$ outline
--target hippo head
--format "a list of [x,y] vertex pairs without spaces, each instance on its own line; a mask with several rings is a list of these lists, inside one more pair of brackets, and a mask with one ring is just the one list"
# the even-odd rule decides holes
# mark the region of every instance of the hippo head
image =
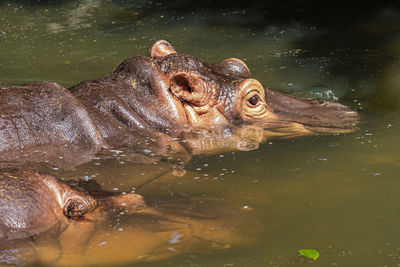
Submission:
[[5,240],[21,239],[42,233],[47,231],[57,224],[61,226],[58,230],[63,231],[70,223],[72,219],[77,220],[84,216],[92,215],[89,221],[93,220],[96,216],[101,218],[105,216],[108,212],[121,210],[126,213],[134,213],[144,209],[146,205],[141,195],[130,193],[125,194],[103,191],[95,181],[73,181],[63,182],[48,174],[40,173],[30,170],[0,169],[0,244]]
[[197,128],[208,127],[218,125],[256,126],[263,129],[264,138],[271,136],[297,136],[315,134],[345,133],[354,131],[359,121],[359,114],[340,104],[323,101],[297,98],[280,92],[274,91],[263,85],[257,80],[251,77],[249,69],[243,61],[235,58],[230,58],[215,64],[209,64],[186,54],[177,53],[171,45],[165,40],[159,40],[153,46],[150,52],[152,57],[166,76],[169,83],[169,93],[178,99],[186,117],[181,119],[191,126]]

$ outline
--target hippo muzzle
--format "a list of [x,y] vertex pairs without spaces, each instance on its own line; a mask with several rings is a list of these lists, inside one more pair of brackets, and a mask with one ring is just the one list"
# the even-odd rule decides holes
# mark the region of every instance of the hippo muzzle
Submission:
[[347,133],[352,132],[356,130],[360,120],[360,117],[358,113],[341,104],[319,100],[297,98],[280,92],[274,91],[264,87],[267,96],[266,99],[267,104],[271,109],[274,116],[275,123],[289,124],[298,131],[303,131],[303,134],[324,134]]

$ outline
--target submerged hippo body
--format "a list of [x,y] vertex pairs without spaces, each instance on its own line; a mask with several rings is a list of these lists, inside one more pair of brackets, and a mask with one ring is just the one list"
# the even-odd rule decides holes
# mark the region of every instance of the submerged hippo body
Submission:
[[[2,171],[0,177],[0,240],[20,239],[39,234],[48,230],[57,223],[66,224],[67,218],[73,215],[78,216],[94,209],[98,205],[92,197],[83,195],[64,184],[58,181],[50,175],[43,175],[30,171]],[[75,212],[71,211],[75,208]]]
[[85,190],[78,186],[74,188],[58,180],[51,175],[38,173],[30,170],[2,170],[0,173],[0,241],[26,238],[40,234],[60,223],[60,229],[66,228],[71,220],[77,219],[95,210],[110,206],[116,209],[122,201],[131,208],[145,206],[141,196],[134,194],[119,195],[103,192],[104,193],[90,194]]
[[[74,166],[91,160],[96,153],[110,145],[104,140],[112,140],[113,147],[129,147],[138,152],[151,151],[168,146],[165,144],[155,147],[156,139],[163,138],[155,133],[153,137],[143,132],[131,130],[117,119],[102,113],[90,114],[91,110],[86,108],[81,101],[65,88],[55,83],[49,82],[35,82],[22,86],[0,87],[0,167],[11,167],[30,164],[50,162],[51,165],[60,166]],[[114,139],[107,138],[111,135],[103,126],[112,129]]]
[[155,261],[190,252],[198,253],[225,249],[231,246],[247,246],[253,242],[247,233],[245,237],[241,227],[248,227],[249,223],[239,216],[249,217],[253,213],[224,205],[218,202],[193,197],[189,200],[176,198],[167,200],[156,197],[147,205],[139,194],[131,193],[104,192],[94,181],[72,182],[68,184],[57,180],[51,175],[38,173],[30,170],[1,170],[0,175],[0,263],[23,265],[34,263],[41,265],[62,266],[106,266],[131,263],[139,261]]
[[[5,166],[27,163],[50,162],[56,166],[58,162],[74,165],[87,161],[104,148],[114,149],[129,148],[135,153],[171,158],[176,157],[179,162],[187,159],[187,154],[200,153],[230,145],[240,149],[255,149],[258,143],[272,136],[297,136],[318,133],[340,133],[353,131],[359,119],[358,114],[343,105],[316,100],[299,99],[267,88],[251,77],[249,69],[242,61],[232,58],[216,64],[209,64],[188,55],[177,53],[168,42],[162,40],[155,43],[151,50],[151,57],[131,57],[122,62],[111,76],[80,83],[67,90],[57,84],[45,82],[33,83],[17,87],[0,87],[0,165]],[[242,139],[249,138],[255,142],[255,146],[245,147],[236,144],[235,138]]]

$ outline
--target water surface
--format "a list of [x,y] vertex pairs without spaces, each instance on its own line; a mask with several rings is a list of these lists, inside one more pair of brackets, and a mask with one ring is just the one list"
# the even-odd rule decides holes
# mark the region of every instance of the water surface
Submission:
[[[117,159],[109,162],[95,161],[71,171],[53,171],[61,178],[79,177],[97,180],[105,190],[122,191],[136,190],[150,199],[165,198],[174,203],[186,203],[184,208],[196,210],[203,199],[207,204],[201,208],[212,210],[213,205],[228,206],[237,211],[239,223],[229,229],[251,239],[230,247],[228,243],[223,250],[206,249],[213,242],[202,244],[205,254],[200,251],[187,251],[182,247],[180,253],[170,252],[171,257],[150,263],[140,263],[142,258],[133,260],[125,266],[286,266],[309,265],[309,261],[297,255],[297,249],[315,248],[322,254],[315,264],[321,266],[397,266],[400,262],[400,237],[398,232],[400,195],[400,135],[400,35],[398,26],[393,21],[393,14],[400,14],[399,10],[387,8],[364,24],[352,25],[351,31],[335,37],[325,29],[316,25],[298,23],[270,24],[255,27],[233,22],[250,20],[245,11],[236,10],[228,12],[204,13],[200,12],[185,14],[163,11],[162,6],[151,13],[145,3],[128,4],[121,1],[82,0],[62,2],[54,4],[33,4],[29,2],[0,3],[0,58],[0,84],[13,85],[40,80],[56,81],[67,88],[81,81],[108,75],[123,59],[135,55],[147,55],[149,48],[156,39],[165,39],[171,42],[176,50],[187,53],[210,62],[217,62],[230,57],[242,58],[251,69],[253,76],[269,87],[287,92],[299,97],[315,97],[340,102],[360,112],[363,121],[358,132],[344,135],[319,136],[282,140],[269,140],[257,150],[248,152],[228,152],[221,154],[194,157],[186,167],[187,173],[182,177],[171,176],[167,164],[148,165],[128,163]],[[108,264],[119,261],[118,253],[129,253],[129,242],[137,244],[140,240],[133,238],[123,246],[114,248],[115,254]],[[171,214],[178,209],[170,204]],[[242,215],[249,211],[251,216]]]

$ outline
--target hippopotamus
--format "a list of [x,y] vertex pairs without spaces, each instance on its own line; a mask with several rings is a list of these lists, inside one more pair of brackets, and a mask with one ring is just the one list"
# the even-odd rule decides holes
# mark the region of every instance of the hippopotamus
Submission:
[[[206,207],[200,208],[208,200],[191,198],[177,203],[177,199],[161,200],[150,199],[147,204],[141,195],[133,193],[104,192],[94,180],[63,182],[50,175],[29,170],[0,170],[0,264],[5,263],[21,265],[36,263],[66,266],[111,265],[141,261],[155,261],[187,252],[196,252],[225,249],[233,245],[247,245],[253,242],[247,233],[242,237],[237,229],[241,220],[236,210],[214,201]],[[247,218],[252,214],[242,212]]]
[[67,225],[70,219],[78,219],[87,213],[95,212],[101,212],[102,209],[109,208],[139,209],[145,206],[145,202],[140,195],[132,193],[122,194],[103,192],[97,188],[89,194],[79,183],[69,185],[48,174],[38,173],[31,170],[1,170],[0,175],[0,240],[9,240],[26,238],[32,236],[37,235],[48,230],[58,224]]
[[7,166],[40,163],[49,163],[53,165],[77,165],[90,160],[95,156],[106,152],[127,149],[134,155],[144,155],[182,162],[187,161],[193,154],[206,152],[228,146],[244,150],[255,149],[260,142],[274,136],[297,136],[315,134],[345,133],[354,131],[359,121],[359,114],[340,104],[319,100],[297,98],[268,88],[252,77],[248,66],[240,59],[232,58],[211,64],[186,54],[178,53],[166,40],[158,40],[150,50],[150,57],[142,56],[133,56],[123,61],[110,76],[82,82],[68,89],[51,82],[35,82],[20,86],[0,87],[0,166]]

